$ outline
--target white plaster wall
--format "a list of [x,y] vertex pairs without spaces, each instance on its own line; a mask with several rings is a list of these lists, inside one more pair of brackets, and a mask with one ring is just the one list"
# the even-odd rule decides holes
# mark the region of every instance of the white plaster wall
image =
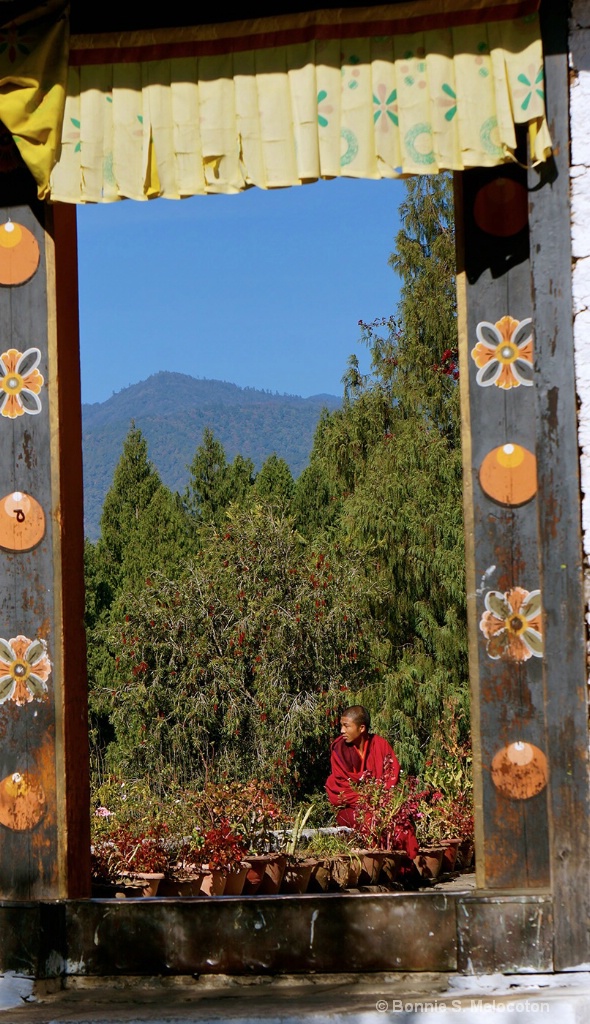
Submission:
[[[590,559],[590,0],[573,0],[570,24],[570,60],[571,74],[570,83],[572,235],[575,366],[579,406],[579,441],[581,453],[582,520],[584,535],[584,549],[587,565]],[[587,590],[590,590],[590,579],[587,573]]]

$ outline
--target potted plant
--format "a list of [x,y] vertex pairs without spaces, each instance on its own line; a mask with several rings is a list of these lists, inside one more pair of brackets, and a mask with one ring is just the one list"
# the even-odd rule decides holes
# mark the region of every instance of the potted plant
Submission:
[[351,832],[347,829],[333,828],[316,832],[310,839],[306,850],[316,861],[311,873],[309,888],[314,891],[338,890],[351,888],[357,885],[362,867],[362,860],[358,853],[351,848]]
[[288,859],[281,885],[281,892],[293,894],[300,894],[306,892],[310,879],[315,860],[307,855],[301,855],[298,851],[304,829],[314,808],[313,802],[308,808],[301,807],[290,830],[290,836],[284,848]]
[[242,836],[249,850],[253,853],[265,853],[273,849],[275,844],[275,833],[284,818],[284,814],[270,792],[270,787],[255,778],[245,783],[237,780],[230,781],[226,779],[217,783],[207,782],[198,802],[200,814],[214,826],[222,820],[228,821],[233,829]]
[[426,762],[425,781],[441,794],[433,813],[438,819],[438,839],[446,848],[443,858],[442,870],[451,870],[456,866],[461,869],[468,866],[473,853],[474,822],[473,817],[473,790],[471,766],[472,761],[470,744],[460,743],[452,738],[447,741],[444,751]]
[[170,858],[165,878],[160,884],[159,894],[163,896],[176,897],[192,897],[200,895],[205,872],[203,868],[203,856],[204,838],[199,825],[194,825],[188,835],[183,821],[180,825],[180,833],[177,831],[175,840],[170,841]]
[[94,842],[91,852],[93,881],[97,884],[111,884],[125,895],[154,896],[168,864],[168,855],[165,845],[166,826],[161,823],[146,827],[141,824],[134,826],[127,823],[117,823],[111,831]]
[[241,893],[249,866],[246,860],[247,848],[242,836],[234,832],[227,819],[222,819],[218,826],[210,828],[204,833],[202,851],[204,875],[200,891],[208,895],[222,895],[223,893],[237,895]]
[[236,835],[240,835],[246,848],[248,867],[243,891],[250,896],[258,892],[266,894],[277,892],[281,883],[286,862],[286,855],[275,851],[276,841],[275,834],[284,816],[265,784],[255,779],[245,783],[225,779],[220,782],[207,782],[198,802],[199,812],[213,829],[222,827],[225,821]]

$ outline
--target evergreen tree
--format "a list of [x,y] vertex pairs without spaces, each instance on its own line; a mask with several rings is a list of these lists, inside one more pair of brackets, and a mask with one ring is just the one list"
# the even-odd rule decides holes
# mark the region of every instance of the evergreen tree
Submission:
[[179,497],[164,486],[148,458],[147,443],[140,430],[132,423],[104,505],[101,523],[101,537],[95,546],[86,541],[85,550],[86,593],[86,616],[91,736],[95,766],[112,736],[105,696],[110,687],[115,667],[106,647],[105,637],[111,629],[120,629],[124,618],[123,603],[129,594],[139,595],[149,583],[150,576],[158,572],[179,573],[190,552],[190,535],[188,518]]
[[143,515],[149,506],[155,494],[162,485],[159,476],[148,458],[147,443],[141,432],[132,421],[130,430],[125,440],[121,457],[115,470],[112,485],[105,499],[101,520],[101,537],[97,546],[97,554],[105,576],[114,594],[122,586],[124,575],[124,554],[131,540],[137,532]]
[[225,511],[231,502],[241,503],[246,500],[254,480],[254,463],[238,454],[233,463],[228,465],[224,448],[210,428],[205,428],[201,445],[197,449],[192,462],[189,467],[189,481],[185,494],[185,504],[197,526],[214,524],[219,527],[224,523]]
[[259,498],[275,500],[284,503],[288,503],[294,492],[294,481],[287,462],[283,459],[278,457],[276,453],[272,453],[264,462],[256,478],[254,486],[256,494]]
[[389,648],[382,648],[381,682],[361,695],[374,711],[376,726],[393,741],[407,771],[420,771],[427,753],[442,749],[458,721],[461,736],[468,734],[467,655],[462,514],[462,485],[454,278],[454,236],[450,179],[424,177],[408,181],[401,210],[402,224],[390,262],[403,280],[398,316],[362,326],[363,340],[371,351],[371,374],[361,375],[356,357],[351,358],[345,380],[344,407],[325,418],[316,434],[310,467],[331,498],[323,507],[337,510],[333,538],[341,551],[363,563],[368,581],[380,580],[383,599],[370,598],[367,609],[375,626],[385,626]]
[[207,429],[193,459],[184,504],[163,486],[148,459],[146,441],[132,425],[103,512],[101,541],[87,547],[87,601],[93,734],[99,757],[109,745],[109,763],[118,770],[164,777],[167,762],[187,778],[199,776],[202,751],[215,744],[218,764],[243,775],[261,770],[310,792],[327,772],[327,742],[342,702],[365,702],[373,711],[375,727],[393,742],[406,772],[420,772],[426,757],[444,750],[449,735],[462,740],[468,733],[467,664],[452,203],[449,177],[409,179],[391,265],[403,280],[398,316],[360,326],[371,355],[371,373],[361,375],[356,357],[349,361],[342,409],[321,416],[309,465],[295,485],[285,461],[273,454],[255,477],[252,461],[238,455],[230,465],[213,431]]
[[192,783],[203,780],[205,754],[215,751],[215,769],[242,778],[261,777],[290,797],[322,787],[326,774],[326,756],[342,709],[350,700],[350,694],[369,683],[374,675],[373,634],[359,613],[359,587],[367,586],[356,560],[335,560],[306,543],[280,509],[262,502],[251,502],[246,508],[230,507],[223,533],[208,526],[201,550],[182,578],[158,578],[128,605],[122,624],[117,623],[107,637],[114,667],[102,706],[115,733],[106,758],[111,769],[130,777],[151,777],[156,788],[172,778]]
[[458,375],[457,350],[454,208],[451,175],[419,175],[406,181],[406,196],[400,207],[401,228],[396,237],[396,248],[388,261],[403,281],[399,311],[401,331],[398,337],[395,374],[399,381],[395,397],[405,415],[420,414],[432,421],[441,432],[449,434],[453,444],[459,444],[460,417],[458,407],[458,389],[452,386]]
[[233,502],[241,505],[245,503],[249,500],[255,480],[255,468],[252,460],[237,454],[229,467],[228,478],[228,503]]

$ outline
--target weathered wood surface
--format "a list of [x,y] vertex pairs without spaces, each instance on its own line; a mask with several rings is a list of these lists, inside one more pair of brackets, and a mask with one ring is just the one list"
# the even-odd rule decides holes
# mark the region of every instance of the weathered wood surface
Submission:
[[538,503],[541,576],[544,598],[546,653],[543,662],[550,772],[551,870],[554,899],[555,965],[557,970],[590,961],[590,813],[588,783],[588,743],[586,637],[583,588],[579,474],[573,346],[569,188],[567,6],[558,1],[542,3],[542,25],[546,63],[546,96],[550,129],[555,149],[555,162],[529,173],[529,191],[533,293],[537,334],[535,386],[539,498]]
[[55,203],[46,209],[47,225],[48,275],[50,283],[48,312],[50,359],[55,361],[53,402],[54,408],[52,443],[52,477],[59,490],[59,499],[53,510],[60,529],[55,542],[56,612],[60,622],[61,644],[55,662],[59,669],[56,689],[57,737],[59,852],[62,893],[72,898],[90,895],[90,808],[86,645],[84,625],[84,564],[82,435],[78,304],[77,232],[75,207]]
[[550,972],[553,968],[552,902],[550,896],[498,896],[486,899],[476,896],[463,898],[457,902],[458,956],[458,971],[468,974],[486,974],[490,971],[508,973],[521,971]]
[[69,901],[22,905],[0,904],[0,932],[7,937],[0,950],[0,971],[15,970],[39,978],[79,975],[110,978],[117,975],[268,974],[426,971],[473,973],[552,971],[552,898],[533,895],[485,895],[437,892],[409,893],[233,898]]
[[[33,550],[24,552],[0,551],[0,636],[8,641],[19,636],[44,639],[52,664],[57,637],[53,603],[53,532],[51,471],[49,395],[45,382],[39,395],[42,409],[38,415],[23,414],[13,419],[0,415],[0,498],[14,492],[33,496],[45,513],[45,536]],[[0,893],[20,899],[56,895],[58,887],[55,742],[54,677],[49,675],[47,698],[19,705],[11,698],[0,705],[0,784],[10,787],[15,776],[26,777],[43,787],[47,806],[35,827],[21,829],[1,824],[0,865]],[[19,286],[0,287],[0,334],[3,352],[13,348],[22,353],[33,346],[41,351],[41,360],[38,369],[46,382],[49,378],[45,241],[42,207],[18,206],[0,212],[0,224],[8,219],[31,230],[40,248],[40,265],[31,280]]]
[[[14,899],[85,895],[89,887],[88,756],[83,628],[82,486],[75,232],[75,214],[59,221],[59,213],[35,202],[6,208],[0,215],[0,231],[8,220],[33,234],[40,252],[39,266],[29,279],[15,285],[0,285],[0,334],[3,353],[39,350],[40,356],[36,371],[44,379],[35,398],[25,386],[15,393],[20,414],[9,416],[6,401],[0,414],[0,527],[4,529],[0,551],[0,637],[10,645],[0,652],[6,682],[0,693],[0,895]],[[40,507],[45,526],[34,543],[19,550],[6,524],[12,522],[4,500],[11,495],[14,506],[29,498]],[[38,673],[24,653],[28,643],[40,640],[45,645]],[[5,354],[0,398],[5,396],[7,380],[19,382],[19,373],[4,372],[18,357]],[[61,238],[56,259],[51,235],[56,222]],[[23,674],[23,684],[10,688],[11,673]],[[31,513],[18,510],[25,523]],[[0,256],[12,250],[0,247]],[[56,301],[56,286],[63,292]]]
[[[515,743],[544,756],[546,741],[541,658],[531,655],[509,628],[502,633],[513,638],[500,658],[490,642],[493,635],[486,626],[486,603],[491,594],[508,595],[507,608],[519,588],[529,593],[539,590],[536,496],[523,503],[507,504],[489,496],[482,487],[482,464],[495,450],[518,446],[533,454],[535,450],[534,388],[511,378],[512,387],[484,386],[475,379],[480,368],[473,357],[480,324],[499,325],[505,316],[521,323],[532,316],[527,223],[516,232],[493,235],[477,226],[486,221],[494,228],[499,218],[513,216],[517,227],[523,218],[519,201],[515,210],[498,211],[488,199],[488,186],[514,191],[526,207],[525,176],[519,168],[467,171],[460,182],[461,248],[459,252],[462,396],[464,403],[466,498],[470,666],[474,711],[473,722],[477,804],[478,884],[485,888],[536,888],[550,885],[547,786],[532,794],[507,795],[491,772],[494,760]],[[480,214],[477,222],[473,212],[477,202]]]

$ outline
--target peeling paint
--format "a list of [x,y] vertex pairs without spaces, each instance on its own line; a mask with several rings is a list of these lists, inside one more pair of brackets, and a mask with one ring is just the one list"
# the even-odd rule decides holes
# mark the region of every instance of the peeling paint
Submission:
[[571,227],[573,260],[572,273],[573,277],[574,331],[576,386],[579,400],[578,431],[580,453],[582,500],[582,518],[587,588],[590,589],[590,412],[590,234],[587,229],[590,219],[590,145],[587,127],[587,113],[590,106],[590,0],[576,0],[570,25],[570,108],[572,151],[572,165],[570,171],[571,197]]
[[313,947],[314,937],[315,922],[320,912],[317,909],[313,911],[311,919],[310,936],[310,944],[309,942],[310,949]]

